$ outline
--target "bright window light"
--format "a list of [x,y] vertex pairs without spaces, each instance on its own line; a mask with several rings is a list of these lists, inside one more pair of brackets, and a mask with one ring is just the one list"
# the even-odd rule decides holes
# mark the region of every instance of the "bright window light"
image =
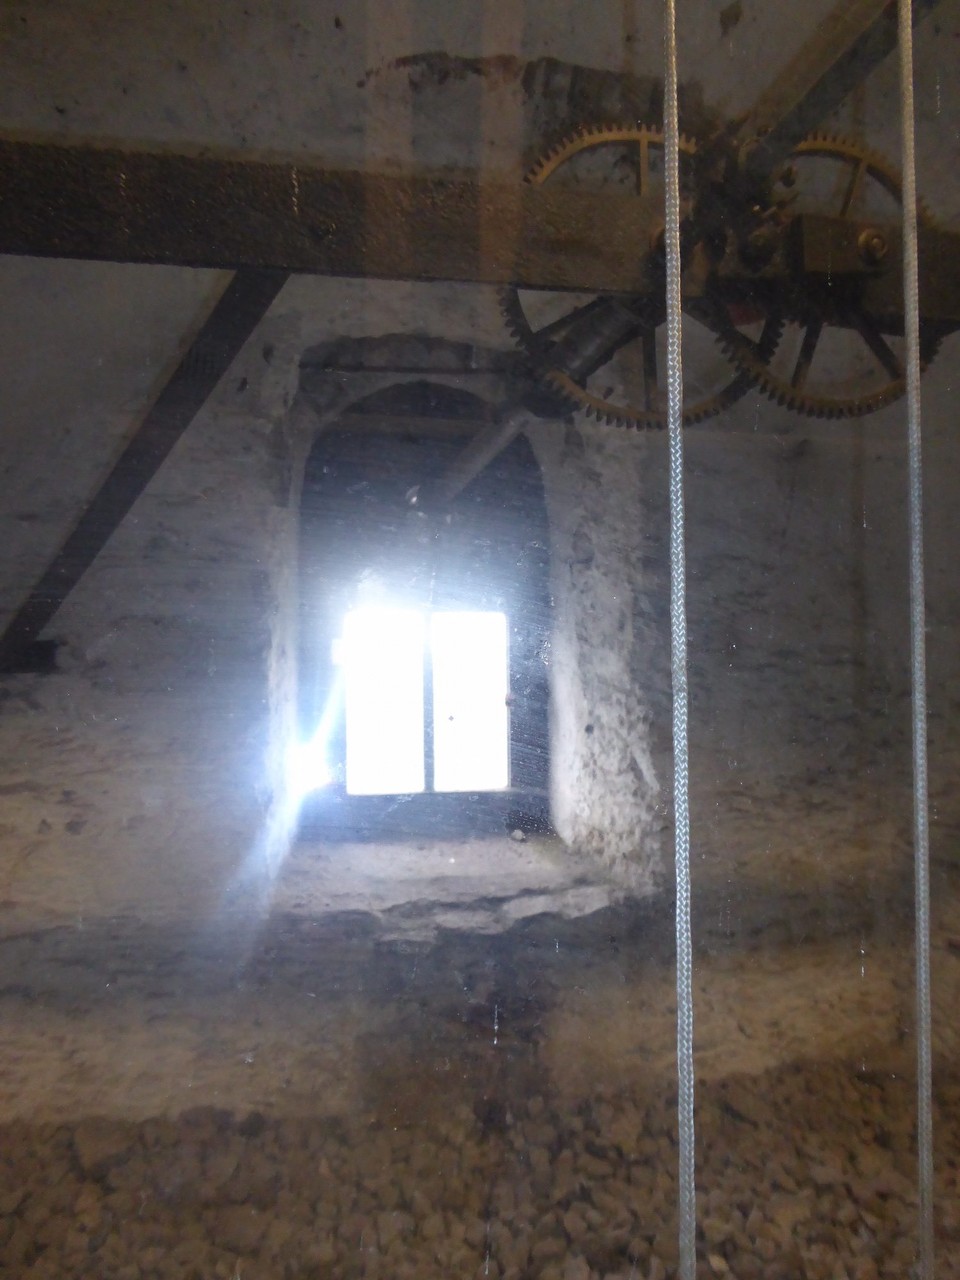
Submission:
[[348,612],[337,650],[344,682],[346,729],[346,790],[351,795],[415,794],[426,789],[424,750],[424,669],[429,617],[429,658],[432,676],[433,768],[432,789],[439,792],[504,790],[509,785],[508,638],[506,617],[499,612],[453,611],[425,615],[416,610],[368,605]]
[[415,610],[368,606],[351,611],[345,618],[341,658],[344,680],[346,724],[346,790],[351,795],[408,794],[425,790],[423,674],[425,627],[424,615]]
[[325,744],[322,740],[316,739],[308,743],[295,743],[289,749],[287,755],[287,776],[292,793],[298,801],[311,792],[324,788],[333,780],[326,759]]
[[331,731],[341,711],[343,696],[342,681],[338,678],[331,689],[323,713],[312,737],[307,741],[291,743],[287,749],[286,762],[288,785],[291,796],[298,802],[311,793],[322,789],[334,782],[335,776],[329,764]]
[[500,612],[440,612],[431,616],[430,631],[433,690],[434,751],[434,790],[443,792],[504,790],[509,784],[508,642],[506,617]]

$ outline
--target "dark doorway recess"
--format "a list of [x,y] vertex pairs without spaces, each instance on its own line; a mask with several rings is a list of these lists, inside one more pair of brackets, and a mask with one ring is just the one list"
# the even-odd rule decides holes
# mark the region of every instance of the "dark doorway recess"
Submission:
[[[549,828],[548,673],[550,611],[547,513],[540,470],[528,441],[520,436],[443,512],[422,514],[407,500],[411,489],[438,477],[489,418],[485,403],[469,393],[421,381],[391,388],[357,404],[315,442],[305,467],[300,522],[300,735],[307,742],[321,729],[331,781],[306,797],[301,820],[302,836],[354,839],[426,835],[451,836]],[[417,794],[348,795],[345,782],[346,730],[341,671],[333,653],[347,613],[379,593],[428,614],[453,610],[493,611],[506,615],[509,640],[509,786],[505,791],[432,791],[433,763],[430,673],[426,673],[426,720],[423,738],[425,790]]]

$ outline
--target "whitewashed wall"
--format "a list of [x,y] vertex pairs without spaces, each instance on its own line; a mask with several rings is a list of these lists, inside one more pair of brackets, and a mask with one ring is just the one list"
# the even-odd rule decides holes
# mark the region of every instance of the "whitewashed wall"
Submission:
[[[6,766],[0,832],[0,901],[43,906],[65,867],[83,866],[74,911],[204,910],[231,897],[263,863],[277,833],[279,765],[290,695],[293,514],[286,497],[309,422],[290,419],[300,352],[337,335],[425,332],[491,345],[505,344],[493,290],[296,279],[51,628],[64,642],[62,676],[7,678],[0,687],[0,735]],[[292,152],[371,167],[448,164],[518,172],[537,134],[581,113],[597,116],[625,105],[611,73],[630,73],[634,103],[658,76],[658,4],[563,3],[463,5],[373,4],[70,4],[7,3],[0,12],[0,129],[15,134],[220,146],[261,154]],[[694,767],[706,831],[719,840],[724,831],[714,796],[745,788],[774,801],[752,812],[759,832],[775,829],[777,788],[809,786],[813,801],[846,802],[829,777],[902,777],[906,690],[901,417],[896,408],[858,428],[807,423],[750,399],[724,424],[688,435]],[[643,890],[658,878],[669,805],[664,456],[662,438],[621,435],[583,424],[534,432],[554,521],[554,808],[559,830]],[[8,614],[63,535],[224,278],[216,273],[1,259],[0,371],[3,388],[0,604]],[[955,340],[928,378],[931,620],[935,770],[943,828],[955,821],[949,786],[960,675],[957,662],[957,460],[952,417]],[[745,0],[741,22],[722,33],[718,7],[703,3],[682,17],[682,70],[689,103],[732,114],[831,6],[830,0],[785,9]],[[960,217],[960,179],[942,160],[955,143],[960,91],[951,70],[960,3],[948,0],[918,35],[921,188],[941,218]],[[895,147],[895,68],[886,65],[853,100],[837,124]],[[573,75],[562,61],[596,69]]]

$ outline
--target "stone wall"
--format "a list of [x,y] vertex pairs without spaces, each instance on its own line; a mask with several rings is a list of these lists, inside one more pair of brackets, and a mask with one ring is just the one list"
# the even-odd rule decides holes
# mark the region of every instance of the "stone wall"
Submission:
[[61,882],[75,884],[77,916],[97,910],[173,909],[189,902],[208,912],[254,868],[265,871],[276,849],[282,728],[292,667],[287,623],[293,527],[277,492],[277,464],[270,445],[277,420],[263,405],[234,408],[239,386],[257,375],[253,360],[234,370],[60,612],[52,631],[61,642],[55,676],[11,676],[4,681],[2,732],[11,799],[5,808],[6,896],[20,904],[62,900]]
[[[42,905],[67,874],[77,910],[207,909],[269,863],[286,827],[281,768],[293,697],[295,493],[298,470],[316,423],[293,412],[302,352],[345,335],[422,334],[506,349],[493,289],[294,279],[199,418],[58,617],[63,674],[4,680],[1,731],[7,768],[0,898]],[[601,5],[588,25],[574,0],[540,9],[519,3],[478,10],[409,4],[351,12],[289,0],[269,12],[172,1],[135,10],[100,0],[85,7],[8,4],[0,18],[0,126],[10,132],[291,152],[373,167],[476,164],[515,175],[548,133],[625,110],[646,118],[657,111],[657,6],[642,5],[628,22],[620,4]],[[902,415],[896,407],[862,425],[808,423],[751,397],[725,420],[687,433],[693,760],[703,831],[721,841],[720,797],[750,793],[757,840],[776,827],[778,788],[810,787],[811,803],[847,804],[851,780],[899,822],[906,809],[883,785],[906,780],[906,637]],[[552,645],[554,812],[559,831],[645,891],[659,878],[670,808],[665,443],[580,423],[532,430],[553,521],[554,636]],[[3,259],[0,270],[6,301],[0,357],[6,390],[0,532],[10,553],[1,581],[7,614],[56,547],[224,280],[215,273]],[[958,533],[952,399],[955,339],[924,382],[928,419],[930,630],[935,794],[941,831],[951,833],[960,607],[952,556]],[[746,3],[735,27],[691,17],[681,34],[687,123],[741,109],[753,93],[758,50],[794,47],[832,5],[821,0],[794,12]],[[917,34],[922,191],[942,217],[956,209],[956,180],[938,161],[952,143],[960,91],[945,59],[960,7],[952,0]],[[835,123],[889,143],[895,118],[895,67],[885,64]]]
[[554,593],[554,628],[550,654],[552,707],[551,754],[553,818],[563,838],[605,861],[625,884],[638,891],[648,891],[660,879],[659,821],[656,816],[662,781],[653,761],[651,706],[655,693],[650,675],[655,647],[664,637],[655,637],[645,618],[650,586],[642,560],[643,531],[639,519],[645,479],[643,465],[646,443],[642,438],[587,423],[576,425],[545,424],[531,433],[544,471],[551,525],[551,562]]

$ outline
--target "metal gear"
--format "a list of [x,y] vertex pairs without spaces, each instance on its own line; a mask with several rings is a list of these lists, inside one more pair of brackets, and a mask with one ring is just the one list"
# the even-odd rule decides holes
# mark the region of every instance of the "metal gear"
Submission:
[[[775,402],[804,415],[825,418],[851,418],[867,415],[897,400],[905,391],[904,366],[882,332],[852,301],[839,307],[799,290],[789,297],[776,299],[787,321],[803,330],[799,349],[787,374],[778,373],[777,355],[785,353],[785,342],[776,353],[761,352],[721,313],[718,341],[723,351],[758,388]],[[851,168],[846,182],[840,184],[839,215],[846,218],[871,183],[900,205],[901,185],[898,173],[880,156],[848,138],[816,134],[800,143],[794,150],[793,160],[801,163],[808,158],[826,159]],[[810,389],[811,366],[825,330],[842,329],[847,333],[858,333],[883,380],[872,388],[856,394]],[[921,330],[921,363],[925,367],[935,356],[940,339],[936,333]],[[932,217],[921,203],[917,212],[922,225],[932,225]],[[788,181],[802,187],[793,172]]]
[[[661,394],[657,373],[656,329],[665,321],[664,304],[661,300],[607,298],[601,294],[580,302],[569,311],[539,325],[531,321],[518,288],[510,287],[501,292],[501,306],[508,330],[526,352],[537,375],[566,404],[611,425],[633,428],[666,427],[666,405],[656,403]],[[608,124],[581,128],[552,146],[526,174],[525,181],[542,185],[574,157],[601,148],[620,145],[637,154],[622,166],[642,196],[651,184],[651,152],[664,151],[663,131],[649,126]],[[641,345],[644,406],[611,400],[612,388],[599,395],[588,387],[589,379],[601,371],[619,350],[636,339]],[[715,390],[685,398],[683,421],[686,426],[719,414],[750,390],[756,379],[742,368]],[[633,318],[612,329],[622,335],[619,343],[595,358],[584,371],[571,372],[569,361],[564,360],[563,338],[576,352],[578,332],[590,339],[591,329],[610,321],[612,308]],[[692,314],[716,336],[732,324],[719,303],[711,302],[700,305]],[[761,361],[773,353],[780,338],[781,324],[775,319],[767,319],[755,349]],[[691,138],[680,137],[681,164],[689,165],[698,147]]]

